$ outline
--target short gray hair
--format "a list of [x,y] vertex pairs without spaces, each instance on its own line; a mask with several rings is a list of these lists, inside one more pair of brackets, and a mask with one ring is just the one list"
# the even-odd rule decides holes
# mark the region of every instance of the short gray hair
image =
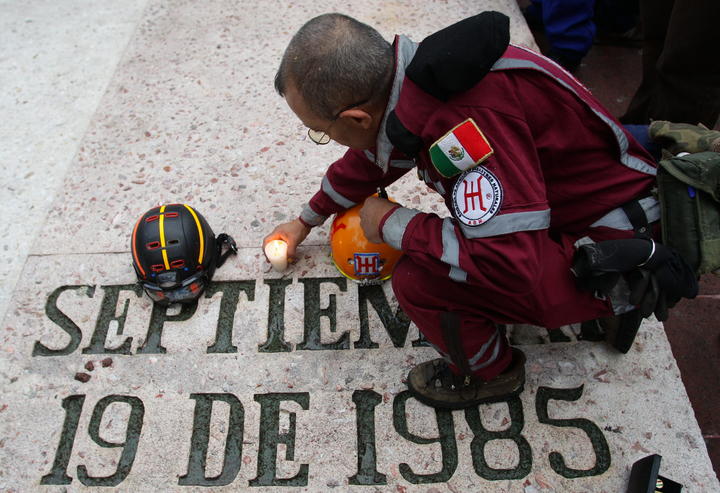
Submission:
[[300,28],[287,47],[275,78],[275,87],[278,93],[284,96],[288,83],[292,84],[298,91],[307,105],[317,116],[330,119],[343,107],[365,99],[373,103],[383,97],[391,76],[394,63],[391,44],[384,39],[377,30],[346,15],[331,13],[313,18]]

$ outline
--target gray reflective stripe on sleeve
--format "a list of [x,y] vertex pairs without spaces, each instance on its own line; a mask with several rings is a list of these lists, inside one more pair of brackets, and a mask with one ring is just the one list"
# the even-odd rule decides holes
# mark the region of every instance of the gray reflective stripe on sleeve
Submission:
[[504,214],[495,216],[480,226],[470,226],[460,223],[465,238],[481,238],[497,236],[510,233],[547,229],[550,224],[550,209],[545,210]]
[[[602,226],[614,229],[628,231],[634,229],[624,210],[620,207],[611,211],[597,221],[590,225],[590,227],[598,227]],[[648,222],[651,223],[660,219],[661,212],[659,202],[653,197],[647,197],[638,201],[640,205],[645,212]]]
[[453,223],[450,218],[444,218],[442,228],[442,241],[443,249],[441,261],[449,265],[450,267],[449,277],[457,282],[467,282],[467,273],[459,267],[459,255],[460,247]]
[[627,153],[627,151],[629,144],[626,136],[622,129],[605,115],[592,108],[590,109],[609,126],[615,135],[621,153],[620,160],[624,165],[630,168],[643,173],[655,176],[657,172],[656,168],[653,167],[647,163],[640,159]]
[[416,165],[414,161],[410,160],[391,160],[389,166],[392,167],[404,169],[411,169],[415,167]]
[[324,176],[322,182],[322,190],[337,204],[345,208],[349,208],[357,204],[351,201],[340,194],[334,190],[327,177],[328,176]]
[[365,150],[363,151],[367,159],[374,163],[375,163],[375,156],[372,152],[368,150]]
[[384,241],[392,247],[398,250],[401,250],[402,240],[408,224],[420,211],[408,208],[400,207],[393,212],[384,223],[382,230],[382,234]]
[[[589,104],[585,103],[590,109],[610,127],[616,138],[620,152],[620,162],[627,167],[650,175],[656,175],[657,169],[638,158],[627,154],[628,144],[628,140],[622,129],[614,122],[605,115],[593,108]],[[563,80],[555,76],[550,72],[542,67],[531,61],[519,59],[505,58],[500,58],[493,66],[491,70],[522,68],[537,70],[546,74],[577,96],[582,100],[577,92],[573,87]]]
[[[471,366],[471,371],[476,371],[485,368],[496,361],[499,353],[500,347],[499,330],[496,329],[496,331],[493,335],[480,349],[469,361]],[[489,358],[480,364],[476,364],[485,354],[492,345],[493,347],[493,351]]]
[[327,217],[318,214],[312,209],[309,204],[305,204],[300,215],[301,219],[311,226],[315,226],[323,224]]
[[641,206],[645,212],[648,222],[654,222],[660,220],[661,216],[661,207],[659,201],[654,197],[647,197],[638,201]]

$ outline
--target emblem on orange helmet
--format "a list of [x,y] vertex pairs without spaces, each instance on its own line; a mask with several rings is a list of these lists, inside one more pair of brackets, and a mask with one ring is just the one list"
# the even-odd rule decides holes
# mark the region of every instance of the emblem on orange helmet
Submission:
[[395,249],[384,243],[378,244],[369,242],[362,231],[359,214],[362,204],[358,204],[342,213],[337,214],[332,224],[330,237],[331,251],[333,262],[342,275],[354,281],[366,284],[376,283],[390,278],[397,262],[402,255],[401,251]]

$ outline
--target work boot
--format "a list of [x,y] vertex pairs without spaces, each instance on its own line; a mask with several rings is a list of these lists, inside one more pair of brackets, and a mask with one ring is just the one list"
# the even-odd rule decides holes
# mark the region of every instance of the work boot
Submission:
[[710,130],[702,125],[694,125],[682,123],[675,123],[657,120],[651,123],[648,131],[651,139],[675,155],[682,152],[695,153],[709,151],[716,152],[720,152],[720,131]]
[[484,381],[477,377],[457,375],[453,373],[444,359],[440,358],[422,363],[417,366],[410,371],[407,378],[407,383],[410,393],[419,401],[431,407],[447,409],[463,409],[481,404],[502,401],[519,394],[524,390],[525,374],[524,368],[526,359],[523,352],[516,348],[512,348],[512,360],[508,368],[495,378],[489,381]]
[[625,354],[629,351],[633,344],[642,321],[639,310],[634,310],[622,314],[597,320],[605,333],[605,340],[612,346],[620,352]]

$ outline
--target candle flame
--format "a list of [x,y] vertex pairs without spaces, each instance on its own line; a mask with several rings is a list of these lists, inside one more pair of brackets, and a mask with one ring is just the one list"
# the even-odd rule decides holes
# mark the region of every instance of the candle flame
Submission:
[[272,240],[266,244],[264,250],[265,254],[275,270],[280,272],[285,270],[287,267],[287,243],[282,240]]
[[282,240],[271,240],[266,246],[265,251],[269,258],[279,258],[287,256],[287,243]]

